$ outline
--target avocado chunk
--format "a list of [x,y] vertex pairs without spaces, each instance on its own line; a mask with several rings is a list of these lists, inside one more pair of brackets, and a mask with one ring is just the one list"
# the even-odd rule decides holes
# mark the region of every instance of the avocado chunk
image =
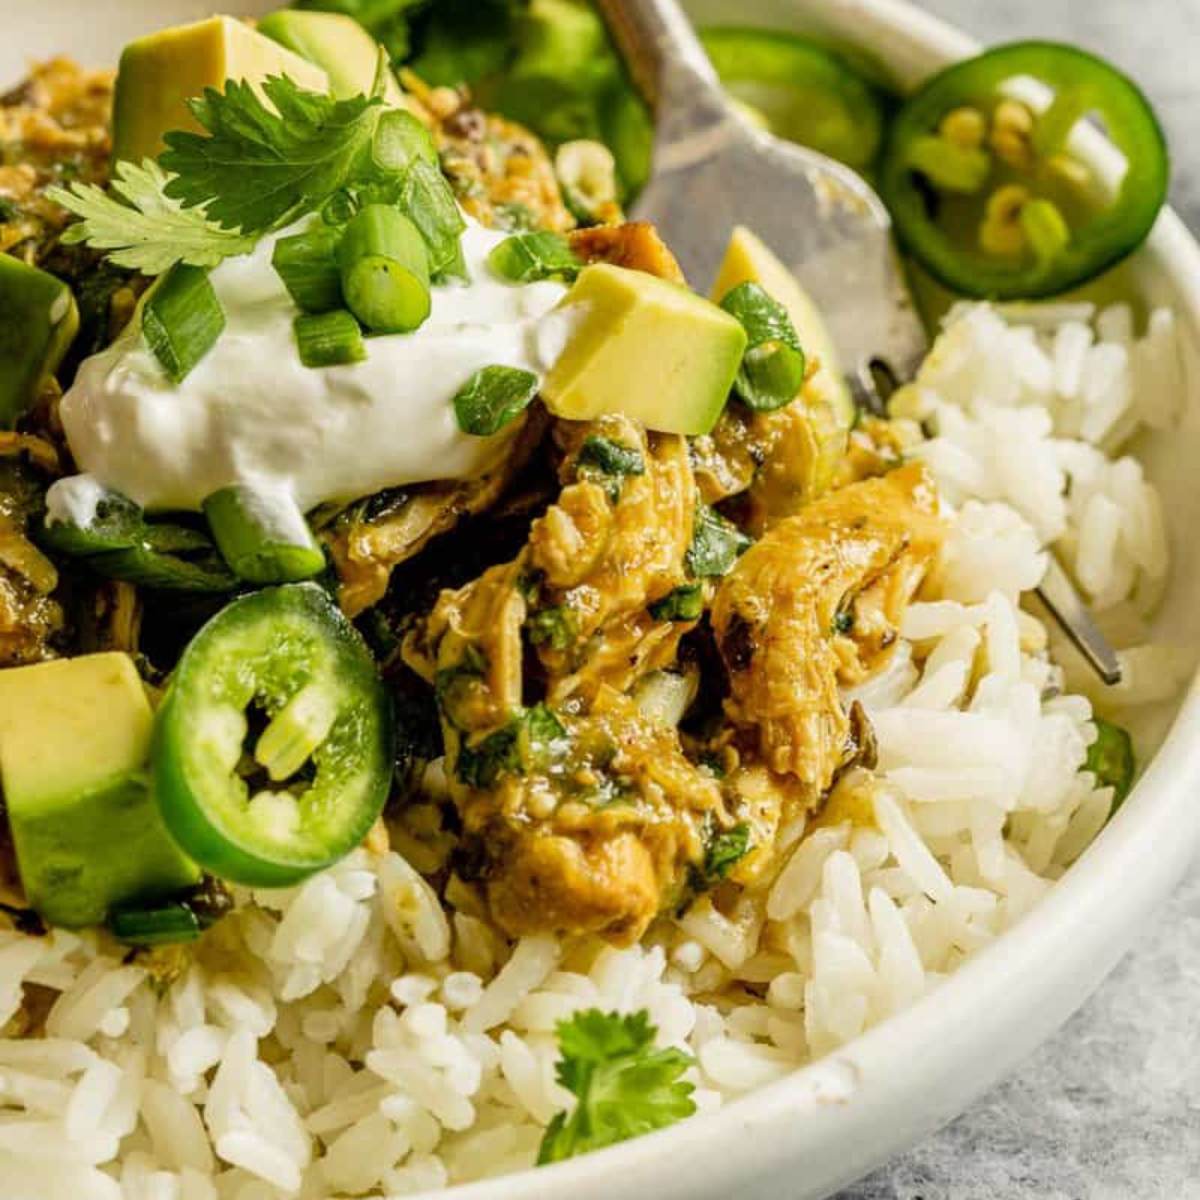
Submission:
[[848,431],[855,419],[855,406],[841,370],[831,336],[819,310],[792,273],[766,245],[746,227],[737,225],[734,229],[710,295],[718,302],[733,288],[744,282],[757,283],[787,310],[805,354],[819,363],[816,374],[807,384],[809,393],[820,395],[827,401],[840,424]]
[[[326,71],[332,93],[340,100],[371,93],[379,63],[379,45],[356,19],[343,13],[284,9],[270,13],[258,22],[258,32]],[[384,100],[390,105],[401,106],[405,97],[390,69],[385,80]]]
[[682,286],[639,271],[599,263],[585,268],[556,311],[571,328],[565,347],[541,386],[542,396],[551,413],[568,419],[587,420],[606,413],[621,413],[656,431],[692,435],[708,433],[720,417],[746,346],[746,336],[739,322],[720,308]]
[[154,899],[196,885],[201,872],[175,845],[167,833],[148,785],[147,763],[153,719],[145,691],[129,656],[119,653],[102,653],[0,671],[0,775],[22,882],[30,904],[50,923],[73,928],[103,923],[110,909],[126,902]]
[[70,288],[58,278],[8,255],[0,254],[0,426],[11,428],[15,422],[33,403],[43,380],[56,371],[79,328],[79,313]]
[[208,87],[221,89],[227,80],[244,80],[256,85],[271,75],[286,75],[304,89],[326,93],[330,84],[323,70],[234,18],[220,16],[150,34],[127,44],[121,56],[115,90],[113,128],[114,159],[139,162],[146,157],[156,157],[164,148],[163,135],[171,130],[203,131],[185,103]]

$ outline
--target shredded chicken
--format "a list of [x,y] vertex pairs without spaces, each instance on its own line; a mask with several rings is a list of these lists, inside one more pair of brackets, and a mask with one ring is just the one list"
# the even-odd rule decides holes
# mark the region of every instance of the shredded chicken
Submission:
[[53,595],[58,585],[58,573],[53,563],[28,539],[26,525],[39,500],[41,488],[30,467],[51,475],[58,473],[59,457],[55,447],[40,437],[0,431],[0,667],[36,662],[53,655],[52,641],[63,629],[64,618],[61,606]]
[[694,469],[705,503],[713,504],[738,495],[742,523],[749,532],[760,533],[779,519],[791,515],[826,491],[834,483],[848,440],[844,425],[820,389],[809,383],[794,402],[773,411],[757,413],[740,404],[729,404],[711,434],[695,439],[693,447]]
[[42,195],[49,184],[74,179],[98,183],[107,178],[111,147],[109,120],[114,72],[85,70],[65,58],[56,58],[34,66],[26,81],[0,98],[0,204],[0,252],[14,253],[31,263],[41,259],[68,218],[66,212]]
[[491,508],[526,463],[544,435],[548,423],[541,408],[531,409],[500,465],[479,479],[421,485],[382,504],[379,513],[352,507],[322,533],[340,580],[339,603],[352,618],[383,599],[394,567],[418,554],[431,540],[455,527],[462,518]]
[[456,780],[451,786],[462,815],[465,845],[478,847],[479,869],[494,920],[513,937],[550,928],[564,934],[595,933],[625,945],[638,939],[654,917],[682,891],[688,865],[702,856],[704,819],[729,823],[718,784],[685,759],[673,730],[644,716],[632,701],[609,688],[601,690],[587,717],[564,718],[563,756],[524,774],[508,773],[488,788],[471,788]]
[[434,132],[443,168],[466,212],[484,224],[501,228],[537,228],[566,231],[576,223],[564,202],[549,154],[536,136],[517,123],[475,107],[467,90],[429,86],[411,70],[400,73],[410,107]]
[[850,719],[839,698],[839,683],[856,683],[878,667],[896,641],[898,621],[928,570],[941,541],[934,485],[922,467],[915,465],[834,492],[774,526],[741,560],[719,588],[712,611],[713,625],[733,690],[725,710],[732,722],[755,733],[762,759],[772,771],[794,775],[818,798],[858,750]]
[[571,246],[586,263],[603,262],[629,269],[639,270],[679,284],[686,283],[684,275],[674,255],[653,226],[647,222],[634,221],[622,224],[600,226],[575,231],[569,235]]
[[[633,940],[682,884],[686,867],[704,851],[698,816],[721,809],[721,789],[684,756],[675,730],[645,717],[623,694],[641,674],[675,661],[680,636],[692,623],[656,619],[648,608],[684,582],[696,496],[683,438],[648,434],[622,417],[607,417],[595,423],[559,426],[564,486],[557,503],[532,525],[528,543],[516,560],[492,568],[461,589],[443,592],[428,619],[407,637],[404,653],[410,666],[437,687],[451,787],[467,835],[481,848],[494,918],[512,934],[548,927],[564,932],[600,932],[616,941]],[[547,703],[567,724],[568,760],[542,770],[506,771],[483,786],[462,769],[463,755],[480,755],[519,718],[526,695],[526,636],[537,648]],[[637,453],[640,471],[620,478],[590,478],[580,464],[580,451],[596,437]]]
[[[539,655],[551,681],[547,697],[557,705],[572,696],[590,696],[602,682],[626,689],[643,673],[672,660],[685,623],[654,621],[647,609],[686,581],[685,556],[690,545],[697,496],[684,438],[647,433],[626,418],[611,415],[590,423],[560,423],[556,434],[567,453],[561,471],[566,484],[557,502],[531,529],[526,565],[543,581],[537,596],[538,611],[558,613],[566,627],[562,645],[549,638],[539,642]],[[579,469],[580,453],[589,439],[600,438],[637,452],[644,470],[606,483],[617,490],[610,501],[603,485]]]

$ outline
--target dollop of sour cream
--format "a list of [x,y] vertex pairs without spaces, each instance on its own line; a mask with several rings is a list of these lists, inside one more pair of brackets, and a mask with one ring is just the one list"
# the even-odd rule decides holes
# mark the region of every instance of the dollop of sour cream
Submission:
[[556,281],[510,284],[489,271],[487,253],[508,235],[471,223],[461,239],[469,280],[434,286],[429,320],[411,334],[369,337],[361,363],[312,370],[300,362],[293,329],[297,308],[271,264],[274,242],[304,225],[264,238],[250,255],[226,260],[209,277],[226,316],[226,327],[213,348],[179,385],[172,383],[149,348],[135,320],[110,348],[86,360],[59,408],[69,446],[85,478],[56,483],[48,497],[50,519],[79,519],[99,496],[97,484],[119,491],[149,510],[197,510],[212,492],[236,482],[289,493],[301,510],[412,483],[479,476],[497,464],[511,442],[512,429],[487,438],[461,432],[451,400],[477,370],[496,363],[545,374],[570,334],[568,315],[554,309],[567,290]]

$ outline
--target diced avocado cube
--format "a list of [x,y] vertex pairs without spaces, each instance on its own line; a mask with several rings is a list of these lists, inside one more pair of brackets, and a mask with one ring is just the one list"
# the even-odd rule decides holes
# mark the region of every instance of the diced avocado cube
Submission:
[[0,425],[8,429],[33,403],[43,380],[55,372],[80,327],[78,309],[69,287],[53,275],[24,263],[9,255],[0,254]]
[[114,159],[139,162],[146,157],[155,157],[164,149],[163,134],[173,130],[201,131],[185,102],[201,94],[207,86],[221,89],[227,80],[245,80],[255,85],[271,75],[286,75],[304,89],[326,93],[330,86],[324,70],[232,17],[219,16],[153,33],[131,42],[122,53],[115,89],[113,127]]
[[0,778],[22,881],[29,903],[50,923],[72,928],[100,924],[115,905],[171,894],[200,882],[200,870],[176,847],[166,831],[148,785],[147,763],[153,719],[145,691],[129,656],[119,653],[101,653],[0,671]]
[[718,302],[733,288],[744,282],[757,283],[787,310],[805,353],[819,362],[818,372],[807,386],[828,400],[843,427],[848,430],[855,420],[855,406],[839,364],[838,357],[826,324],[815,304],[801,286],[794,275],[766,245],[745,226],[736,226],[733,232],[711,293],[712,298]]
[[621,413],[656,431],[692,435],[709,433],[723,409],[746,346],[746,336],[739,322],[720,308],[682,286],[639,271],[603,264],[585,267],[558,309],[572,325],[566,346],[541,386],[543,399],[552,413],[568,419],[587,420],[606,413]]
[[[379,45],[356,19],[344,13],[282,9],[269,14],[258,21],[258,31],[308,61],[324,69],[334,96],[344,99],[371,92],[379,62]],[[404,103],[404,95],[390,69],[385,79],[384,99],[388,104],[399,106]]]

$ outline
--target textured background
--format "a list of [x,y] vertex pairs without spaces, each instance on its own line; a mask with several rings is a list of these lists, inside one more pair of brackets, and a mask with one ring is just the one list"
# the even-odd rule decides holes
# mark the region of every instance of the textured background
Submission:
[[[1173,1200],[1200,1199],[1200,871],[1198,867],[1136,949],[1075,1019],[1010,1079],[937,1135],[842,1194],[837,1200]],[[1069,40],[1112,59],[1139,80],[1163,117],[1175,156],[1173,201],[1191,227],[1200,231],[1200,147],[1194,134],[1200,110],[1200,0],[918,0],[922,5],[987,42],[1042,37]]]

